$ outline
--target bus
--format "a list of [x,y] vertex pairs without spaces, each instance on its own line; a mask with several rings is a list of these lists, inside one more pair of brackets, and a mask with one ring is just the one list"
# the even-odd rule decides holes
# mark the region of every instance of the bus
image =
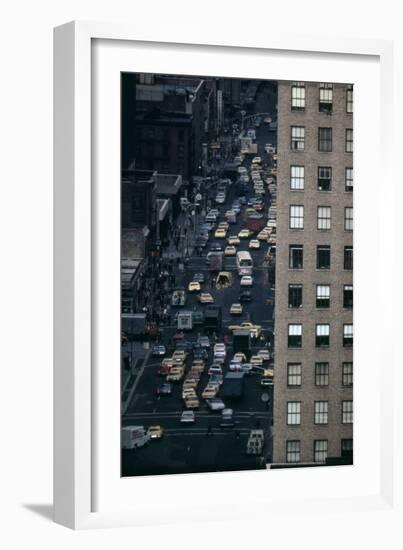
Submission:
[[246,251],[238,251],[236,257],[236,264],[238,271],[239,276],[247,275],[252,275],[253,269],[253,261],[250,252]]

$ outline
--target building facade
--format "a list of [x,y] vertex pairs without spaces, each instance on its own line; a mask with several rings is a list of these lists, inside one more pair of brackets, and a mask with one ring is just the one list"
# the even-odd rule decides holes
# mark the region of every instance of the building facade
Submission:
[[278,82],[277,228],[276,290],[275,299],[275,366],[273,436],[273,465],[337,464],[352,461],[353,417],[353,313],[353,192],[353,86],[344,84],[294,82]]

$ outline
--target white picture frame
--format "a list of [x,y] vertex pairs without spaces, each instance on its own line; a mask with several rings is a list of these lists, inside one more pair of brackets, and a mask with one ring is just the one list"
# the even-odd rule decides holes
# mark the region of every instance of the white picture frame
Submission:
[[[131,26],[105,23],[74,22],[55,28],[55,390],[54,489],[55,521],[75,529],[157,523],[217,519],[229,519],[280,514],[297,514],[303,501],[306,513],[317,514],[325,505],[328,512],[394,510],[397,488],[393,449],[395,440],[390,418],[395,414],[393,375],[398,359],[391,348],[381,357],[381,344],[373,338],[387,338],[391,320],[386,290],[394,284],[394,270],[372,270],[355,294],[355,310],[365,309],[365,291],[373,285],[373,306],[380,316],[376,331],[363,314],[355,332],[355,351],[368,366],[371,377],[359,368],[355,384],[360,387],[355,425],[356,464],[350,468],[305,469],[291,472],[277,470],[266,491],[257,489],[267,483],[266,472],[252,472],[133,478],[118,480],[116,446],[119,439],[119,404],[112,401],[119,386],[118,376],[109,379],[105,368],[105,356],[115,360],[119,339],[119,326],[105,324],[106,312],[116,321],[116,275],[119,270],[119,248],[116,240],[118,191],[102,193],[96,183],[106,177],[114,178],[119,143],[114,144],[101,170],[93,150],[104,151],[107,127],[116,138],[116,119],[100,120],[99,113],[104,100],[116,99],[116,74],[131,67],[133,59],[142,72],[168,72],[161,51],[168,51],[176,72],[206,74],[220,56],[228,63],[225,76],[247,76],[264,75],[260,62],[264,56],[272,55],[271,77],[276,78],[288,63],[293,69],[297,80],[320,80],[313,77],[320,70],[324,81],[338,81],[330,74],[354,74],[356,57],[362,64],[362,73],[355,75],[357,111],[355,115],[355,179],[358,183],[355,199],[358,205],[363,194],[359,183],[367,180],[369,193],[374,192],[381,168],[387,182],[393,182],[392,135],[393,101],[393,43],[387,41],[303,36],[271,35],[256,37],[251,32],[229,43],[207,33],[204,43],[185,36],[154,36]],[[373,228],[374,241],[383,243],[373,253],[372,258],[388,264],[393,258],[393,235],[394,186],[390,183],[381,198],[367,197],[366,206],[355,215],[355,239],[366,243],[356,255],[355,278],[370,268],[366,231],[371,223],[369,213],[375,204],[379,218]],[[203,499],[194,505],[181,501],[180,493],[188,487],[199,487],[209,483],[220,484],[226,497],[225,506],[215,506]],[[373,77],[379,85],[368,94],[372,100],[374,133],[379,130],[380,146],[370,153],[371,167],[364,165],[368,154],[365,130],[365,91]],[[107,208],[114,210],[108,238],[99,239]],[[99,353],[100,336],[110,329],[117,338]],[[374,456],[369,457],[369,440],[366,433],[372,426],[376,431]],[[164,488],[157,501],[149,496],[161,483]],[[247,59],[247,65],[238,67],[234,55]],[[106,301],[102,290],[109,282],[112,289]],[[101,83],[103,94],[96,96],[96,86]],[[305,59],[305,68],[294,62]],[[382,361],[382,384],[379,369]],[[174,487],[180,496],[171,494]]]

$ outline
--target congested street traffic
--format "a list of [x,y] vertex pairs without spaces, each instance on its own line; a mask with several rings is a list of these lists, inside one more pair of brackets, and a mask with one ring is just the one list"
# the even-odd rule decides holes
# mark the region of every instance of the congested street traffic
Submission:
[[[129,475],[265,468],[272,454],[271,432],[273,411],[274,357],[274,311],[276,227],[276,130],[268,111],[274,107],[268,104],[264,88],[257,93],[255,102],[242,115],[242,128],[234,117],[233,131],[225,138],[230,145],[231,155],[219,159],[209,177],[200,178],[191,207],[196,212],[190,220],[186,215],[188,204],[184,201],[182,214],[172,231],[172,238],[158,262],[161,277],[157,296],[164,314],[158,317],[158,328],[152,337],[143,342],[145,350],[142,360],[136,363],[135,377],[125,389],[127,398],[122,417],[123,437],[122,472]],[[123,334],[122,354],[128,354],[134,346],[127,334]]]

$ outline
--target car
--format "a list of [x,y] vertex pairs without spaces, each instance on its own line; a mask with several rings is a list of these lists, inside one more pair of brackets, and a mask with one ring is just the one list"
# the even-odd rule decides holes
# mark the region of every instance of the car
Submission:
[[215,398],[218,392],[218,388],[219,389],[217,385],[209,385],[203,390],[202,394],[202,398],[205,399],[210,399]]
[[223,228],[219,228],[215,231],[214,236],[216,238],[226,238],[226,230]]
[[250,375],[254,372],[253,371],[254,366],[250,363],[241,363],[240,367],[240,371],[246,373],[244,374]]
[[239,214],[241,211],[241,205],[239,204],[232,204],[231,209],[231,211],[236,212],[234,213]]
[[164,395],[171,395],[172,391],[172,385],[168,382],[164,382],[160,384],[159,384],[156,391],[157,395],[163,396]]
[[189,397],[185,397],[184,402],[186,408],[189,409],[195,409],[199,407],[199,399],[196,397],[198,396],[187,396]]
[[229,226],[228,222],[220,222],[218,225],[218,229],[225,229],[227,231],[229,227]]
[[205,217],[206,222],[214,222],[215,224],[217,216],[214,214],[210,212]]
[[241,277],[240,284],[242,286],[252,286],[253,284],[253,277],[249,275],[245,275]]
[[240,240],[238,236],[232,236],[228,237],[227,241],[229,245],[238,245],[240,244]]
[[251,337],[259,337],[261,334],[262,329],[261,325],[256,325],[248,321],[244,321],[237,325],[231,325],[227,328],[231,331],[238,330],[247,329],[250,331]]
[[159,425],[152,425],[154,426],[150,426],[147,430],[147,435],[152,439],[161,439],[163,435],[164,431],[162,427]]
[[164,356],[166,352],[166,348],[165,346],[161,344],[156,344],[158,345],[153,346],[152,351],[152,356]]
[[243,312],[243,308],[242,304],[238,303],[233,303],[230,308],[230,314],[233,315],[241,315]]
[[249,238],[250,234],[250,233],[249,229],[242,229],[238,234],[239,239]]
[[252,249],[258,249],[260,248],[260,244],[259,240],[255,239],[251,239],[249,243],[249,248]]
[[201,285],[199,282],[195,281],[191,281],[188,286],[188,291],[191,292],[200,291],[201,289]]
[[250,360],[251,364],[254,366],[259,366],[263,365],[263,358],[259,355],[253,355]]
[[210,251],[213,252],[218,252],[222,251],[222,247],[221,244],[217,243],[212,243],[210,247]]
[[245,360],[247,359],[245,354],[241,352],[236,352],[233,357],[233,361],[243,362],[247,361]]
[[179,381],[183,378],[184,374],[184,368],[182,367],[172,367],[169,372],[166,379],[169,382],[174,382]]
[[244,302],[249,302],[253,300],[253,297],[251,291],[247,290],[244,290],[240,292],[239,300],[241,303]]
[[231,360],[229,364],[229,370],[232,371],[236,372],[240,372],[241,370],[242,363],[238,361]]
[[267,349],[260,349],[257,353],[258,356],[262,357],[263,361],[269,361],[270,359],[270,351]]
[[208,336],[199,336],[197,340],[197,342],[201,347],[206,348],[210,348],[210,340]]
[[195,414],[193,410],[184,410],[180,418],[180,422],[187,423],[194,423],[195,421]]
[[192,349],[192,344],[190,341],[186,340],[179,340],[175,342],[175,350],[183,350],[187,352],[190,352]]
[[270,234],[269,233],[267,230],[263,229],[258,233],[257,238],[259,241],[262,240],[266,240],[268,239]]
[[227,246],[224,251],[224,255],[227,256],[235,256],[236,254],[236,250],[235,246]]
[[220,364],[213,363],[209,368],[208,371],[208,375],[216,375],[214,374],[222,375],[222,368]]
[[212,295],[209,293],[200,293],[197,298],[200,303],[203,304],[210,304],[214,303],[214,299]]
[[204,283],[205,281],[205,277],[203,273],[195,273],[193,276],[193,281],[195,282]]
[[215,411],[220,411],[224,409],[225,409],[225,405],[223,401],[222,400],[217,398],[212,398],[214,399],[206,399],[206,403],[210,410]]
[[223,375],[221,374],[211,374],[209,380],[208,384],[215,384],[219,386],[221,386],[223,383]]
[[225,194],[223,193],[218,193],[215,198],[215,202],[218,204],[223,204],[225,202],[226,198]]
[[188,354],[186,350],[184,349],[177,349],[173,352],[172,356],[172,360],[175,362],[173,363],[181,363],[185,362]]

